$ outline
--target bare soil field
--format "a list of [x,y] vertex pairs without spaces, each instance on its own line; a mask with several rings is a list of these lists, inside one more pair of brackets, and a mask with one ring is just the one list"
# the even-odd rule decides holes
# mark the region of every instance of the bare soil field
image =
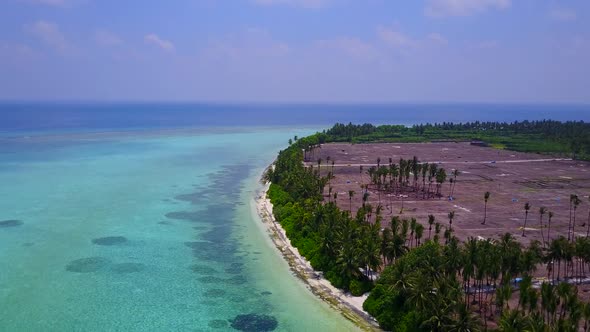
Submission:
[[[437,163],[446,170],[448,177],[442,188],[442,197],[426,199],[419,193],[407,193],[404,198],[369,188],[370,196],[368,202],[375,207],[380,203],[384,206],[383,213],[385,227],[393,215],[408,219],[413,217],[425,226],[424,238],[428,237],[428,214],[434,215],[439,223],[448,227],[448,212],[454,211],[453,229],[456,236],[462,240],[471,237],[497,238],[507,232],[511,233],[526,246],[531,240],[541,240],[539,207],[543,207],[554,213],[549,236],[554,238],[560,235],[566,236],[570,212],[570,194],[577,194],[582,201],[577,210],[575,232],[579,236],[586,236],[589,219],[590,163],[537,154],[523,153],[471,145],[465,142],[439,143],[393,143],[357,144],[337,143],[325,144],[315,151],[310,160],[322,159],[321,171],[323,176],[333,170],[334,178],[330,181],[334,192],[338,193],[337,204],[344,210],[350,210],[349,189],[356,192],[352,201],[352,214],[362,205],[362,185],[370,182],[368,167],[377,165],[377,159],[381,158],[381,165],[388,165],[391,157],[396,164],[400,158],[409,159],[416,155],[420,162]],[[448,181],[453,168],[460,171],[454,191],[453,200],[449,200],[450,186]],[[526,237],[521,237],[525,216],[524,205],[528,201],[531,207],[528,217]],[[488,202],[486,224],[482,224],[484,217],[484,194],[487,190],[491,194]],[[543,215],[544,236],[546,237],[548,214]],[[317,168],[317,162],[307,162],[312,165]],[[326,186],[326,200],[328,195],[328,186]],[[400,214],[403,199],[404,209]],[[359,172],[362,164],[363,172]]]

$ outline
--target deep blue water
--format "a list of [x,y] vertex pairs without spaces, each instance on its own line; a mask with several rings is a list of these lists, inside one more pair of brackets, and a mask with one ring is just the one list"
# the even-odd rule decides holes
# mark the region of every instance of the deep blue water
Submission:
[[92,129],[95,130],[108,129],[173,128],[199,126],[203,127],[236,126],[313,125],[329,126],[336,122],[371,123],[379,124],[390,123],[409,125],[419,123],[433,122],[500,121],[531,120],[549,119],[558,120],[579,120],[590,121],[590,105],[481,104],[402,104],[374,105],[360,104],[356,105],[304,104],[275,105],[271,104],[184,104],[96,103],[6,103],[0,103],[0,132]]

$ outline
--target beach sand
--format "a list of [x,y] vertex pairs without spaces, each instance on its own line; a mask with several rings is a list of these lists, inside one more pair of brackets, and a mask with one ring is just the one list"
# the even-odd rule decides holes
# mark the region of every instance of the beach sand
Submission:
[[266,194],[269,187],[267,183],[255,198],[257,211],[264,226],[276,247],[288,263],[293,273],[317,296],[343,315],[346,318],[362,329],[368,331],[381,331],[376,320],[363,310],[362,306],[368,295],[356,297],[332,286],[330,282],[323,277],[320,272],[314,270],[309,262],[299,253],[298,249],[292,246],[290,241],[286,235],[285,231],[275,219],[273,213],[273,206]]

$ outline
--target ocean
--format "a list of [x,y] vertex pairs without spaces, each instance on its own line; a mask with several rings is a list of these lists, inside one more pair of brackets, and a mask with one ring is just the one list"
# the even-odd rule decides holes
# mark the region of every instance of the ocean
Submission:
[[485,120],[510,121],[527,119],[590,120],[590,106],[480,105],[457,104],[435,105],[264,105],[33,103],[1,103],[0,108],[0,308],[0,331],[233,331],[232,322],[258,322],[279,331],[355,331],[356,327],[313,295],[291,272],[263,229],[253,207],[253,199],[261,189],[260,176],[289,138],[306,135],[325,128],[335,122],[413,123]]

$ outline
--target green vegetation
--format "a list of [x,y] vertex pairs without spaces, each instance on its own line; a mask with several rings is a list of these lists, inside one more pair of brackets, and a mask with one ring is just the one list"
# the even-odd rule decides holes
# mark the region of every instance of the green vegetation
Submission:
[[398,125],[388,125],[374,126],[370,124],[357,125],[349,124],[337,124],[324,133],[326,142],[350,142],[354,143],[377,142],[422,142],[442,140],[454,140],[463,141],[480,140],[494,147],[518,151],[529,152],[575,155],[579,159],[590,160],[590,123],[578,122],[563,122],[547,120],[541,121],[529,121],[506,123],[487,122],[424,124],[409,127]]
[[[577,331],[580,326],[590,327],[590,304],[581,302],[575,283],[580,282],[572,276],[580,276],[590,262],[590,239],[580,237],[573,243],[562,237],[552,241],[547,251],[543,251],[539,242],[534,242],[527,248],[523,248],[509,233],[497,240],[478,240],[472,237],[462,244],[453,236],[443,245],[431,240],[409,252],[384,269],[368,299],[364,302],[364,309],[376,318],[384,329],[398,331],[478,331],[488,327],[489,321],[494,321],[501,331]],[[551,282],[533,283],[532,275],[539,263],[548,263],[552,271]],[[508,301],[517,294],[518,302],[512,304]]]
[[[334,285],[357,295],[372,290],[363,307],[386,329],[396,331],[472,331],[487,330],[489,326],[497,326],[499,331],[577,331],[582,326],[586,332],[590,329],[590,304],[580,301],[577,285],[590,267],[590,213],[585,237],[576,236],[576,213],[581,200],[575,195],[570,196],[570,219],[568,225],[568,237],[550,238],[552,211],[539,207],[539,223],[544,242],[533,241],[526,249],[508,233],[498,239],[469,239],[462,244],[453,234],[454,211],[448,213],[448,227],[436,221],[432,214],[428,219],[428,238],[423,242],[424,225],[413,218],[409,220],[393,217],[386,227],[382,227],[382,211],[387,205],[370,206],[367,199],[369,186],[379,192],[413,193],[426,199],[440,196],[440,187],[448,179],[445,170],[428,164],[421,165],[416,158],[382,166],[379,159],[376,166],[366,170],[370,181],[363,185],[363,205],[353,217],[351,210],[342,210],[335,204],[337,192],[333,194],[329,184],[333,176],[327,159],[322,173],[322,159],[305,168],[303,160],[313,158],[315,148],[322,143],[347,138],[353,141],[383,139],[387,132],[407,130],[400,126],[337,125],[331,130],[304,138],[291,140],[288,148],[280,153],[274,165],[264,176],[271,184],[268,195],[273,204],[275,217],[285,230],[293,245]],[[438,126],[418,126],[408,130],[416,133],[405,137],[419,141],[425,140],[417,132],[440,138],[442,133],[451,131],[469,138],[473,124],[462,131],[451,123]],[[588,146],[578,147],[577,137],[588,137],[586,132],[572,138],[553,138],[554,145],[568,146],[580,156],[588,156]],[[541,133],[520,129],[524,138],[520,147],[533,146]],[[540,283],[531,277],[541,263],[547,266],[547,281]],[[501,124],[485,124],[485,135],[504,130]],[[565,123],[562,128],[585,128],[583,123]],[[459,171],[449,175],[451,193]],[[524,122],[532,128],[542,128],[541,124],[554,122]],[[348,194],[350,207],[356,193],[351,190]],[[531,207],[527,202],[524,207],[525,220]],[[483,196],[485,209],[491,194],[487,193]],[[543,232],[545,214],[547,214],[547,233]],[[522,126],[510,123],[511,131]],[[507,135],[501,139],[512,140],[515,136]],[[376,282],[375,271],[382,271]],[[479,139],[486,137],[480,132]]]
[[324,272],[326,278],[337,287],[348,290],[357,296],[366,292],[372,288],[371,270],[376,270],[382,263],[380,255],[381,242],[380,231],[380,216],[374,213],[368,204],[365,209],[360,209],[356,216],[352,217],[349,212],[341,211],[334,202],[323,203],[323,192],[332,175],[321,177],[318,169],[304,167],[301,149],[305,146],[318,144],[319,134],[298,140],[287,149],[280,152],[273,169],[269,169],[265,178],[272,182],[267,195],[273,204],[275,217],[285,230],[291,242],[303,256],[307,258],[315,269]]

